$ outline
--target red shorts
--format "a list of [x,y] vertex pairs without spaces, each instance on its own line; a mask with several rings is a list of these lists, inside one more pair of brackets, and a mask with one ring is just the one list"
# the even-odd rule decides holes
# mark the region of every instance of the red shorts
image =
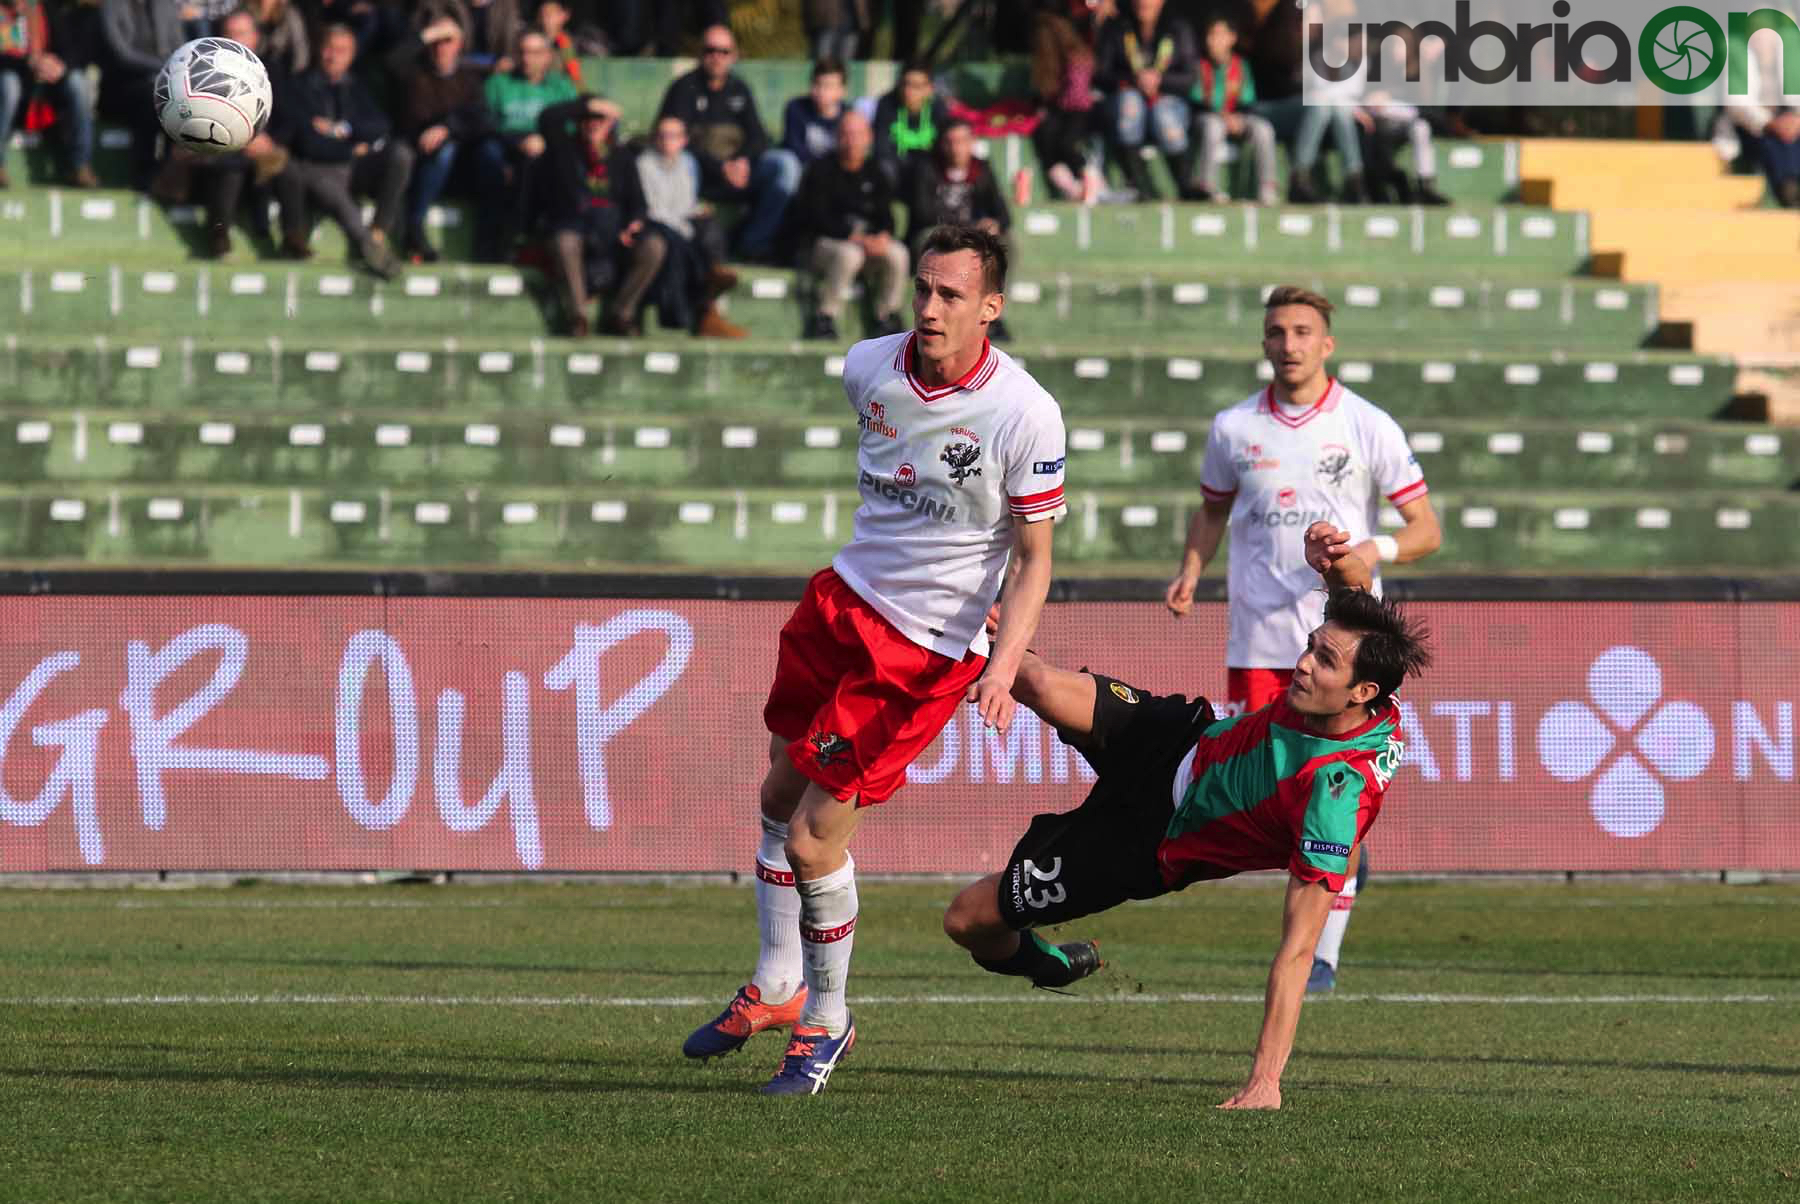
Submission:
[[763,714],[767,728],[789,742],[788,755],[798,771],[842,801],[857,797],[859,806],[883,802],[903,784],[906,768],[938,735],[986,664],[986,658],[970,652],[959,662],[911,642],[828,568],[814,575],[800,604],[780,632],[777,670]]
[[1292,669],[1240,668],[1228,668],[1227,702],[1221,713],[1234,715],[1256,711],[1282,696],[1293,678]]

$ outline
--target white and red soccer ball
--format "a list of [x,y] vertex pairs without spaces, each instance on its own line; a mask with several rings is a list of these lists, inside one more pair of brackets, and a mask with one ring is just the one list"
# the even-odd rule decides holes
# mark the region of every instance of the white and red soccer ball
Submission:
[[250,49],[230,39],[209,37],[187,42],[172,53],[159,72],[154,85],[154,101],[160,125],[174,144],[202,153],[224,154],[242,150],[265,126],[272,108],[272,89],[264,65]]

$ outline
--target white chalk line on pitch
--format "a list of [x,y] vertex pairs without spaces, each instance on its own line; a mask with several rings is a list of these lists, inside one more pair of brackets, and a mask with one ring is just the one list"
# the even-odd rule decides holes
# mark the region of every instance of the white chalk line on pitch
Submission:
[[[145,995],[103,996],[34,996],[0,997],[0,1007],[265,1006],[375,1006],[589,1008],[681,1008],[717,1006],[717,996],[656,997],[558,996],[454,996],[318,994],[230,995]],[[1579,995],[1527,995],[1369,993],[1335,994],[1307,1002],[1338,1004],[1367,1003],[1444,1006],[1665,1005],[1729,1005],[1800,1004],[1800,995],[1748,994],[1702,995],[1644,994]],[[1086,996],[1033,993],[1004,996],[939,994],[868,996],[850,999],[854,1006],[946,1006],[1239,1004],[1262,1004],[1265,996],[1259,993],[1176,993]]]

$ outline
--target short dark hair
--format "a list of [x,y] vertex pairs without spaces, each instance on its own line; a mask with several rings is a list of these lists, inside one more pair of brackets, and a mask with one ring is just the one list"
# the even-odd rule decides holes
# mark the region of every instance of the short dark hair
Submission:
[[920,259],[929,254],[945,254],[966,250],[974,252],[980,260],[983,272],[983,290],[989,294],[1004,293],[1008,268],[1008,253],[1004,238],[973,225],[944,224],[933,228],[921,248]]
[[946,145],[948,135],[953,131],[959,129],[969,130],[973,135],[974,127],[970,120],[960,117],[950,117],[938,131],[935,146],[940,149]]
[[837,57],[828,55],[822,57],[815,61],[811,73],[810,79],[815,81],[825,76],[834,74],[847,81],[847,68],[843,61]]
[[1265,303],[1265,313],[1276,308],[1295,305],[1311,307],[1320,314],[1329,333],[1335,306],[1320,293],[1297,286],[1278,286],[1271,290]]
[[915,59],[904,62],[896,78],[896,88],[907,75],[918,73],[925,75],[928,80],[933,80],[932,70],[929,64],[923,60]]
[[1432,654],[1427,645],[1429,631],[1417,620],[1406,614],[1396,602],[1358,589],[1336,589],[1329,594],[1324,617],[1360,635],[1352,669],[1352,684],[1367,681],[1377,686],[1379,693],[1370,703],[1372,710],[1386,705],[1407,676],[1418,677],[1431,664]]

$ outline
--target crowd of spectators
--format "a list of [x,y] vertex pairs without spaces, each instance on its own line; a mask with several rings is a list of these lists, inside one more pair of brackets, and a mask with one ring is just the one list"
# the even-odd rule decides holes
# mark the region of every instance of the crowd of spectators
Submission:
[[[410,0],[135,0],[0,0],[0,134],[20,126],[53,134],[69,185],[94,187],[94,114],[132,130],[131,184],[166,202],[202,206],[204,253],[225,256],[239,227],[275,254],[308,258],[315,216],[329,216],[370,270],[387,278],[439,256],[427,218],[446,194],[472,200],[474,257],[492,263],[536,260],[554,284],[569,332],[635,333],[651,305],[663,326],[713,337],[741,337],[716,304],[738,282],[727,261],[797,266],[808,283],[805,334],[834,340],[852,284],[862,280],[870,318],[881,329],[900,325],[913,258],[934,225],[957,221],[1009,232],[1008,187],[979,155],[976,133],[926,65],[908,61],[884,95],[851,97],[846,59],[869,54],[877,0],[808,0],[802,11],[815,60],[807,94],[785,99],[775,140],[743,75],[722,0]],[[1242,200],[1277,201],[1276,145],[1290,148],[1289,199],[1444,203],[1435,186],[1434,134],[1457,128],[1455,115],[1390,103],[1353,75],[1313,105],[1301,103],[1301,8],[1291,0],[1013,0],[1009,24],[1031,55],[1031,137],[1051,196],[1086,202],[1159,198],[1151,162],[1161,156],[1180,196],[1222,202],[1234,192],[1226,167],[1236,146]],[[207,158],[166,146],[149,99],[158,67],[181,41],[210,33],[243,42],[264,59],[277,95],[271,125],[239,154]],[[1753,148],[1781,202],[1800,206],[1800,115],[1780,107],[1773,63],[1752,64],[1753,95],[1719,113],[1714,142]],[[656,112],[626,114],[581,77],[583,55],[667,52],[699,22],[697,66],[670,83]],[[917,41],[917,4],[894,3],[897,41]],[[1333,189],[1320,167],[1327,145],[1339,158]],[[1109,163],[1126,187],[1108,188]]]

